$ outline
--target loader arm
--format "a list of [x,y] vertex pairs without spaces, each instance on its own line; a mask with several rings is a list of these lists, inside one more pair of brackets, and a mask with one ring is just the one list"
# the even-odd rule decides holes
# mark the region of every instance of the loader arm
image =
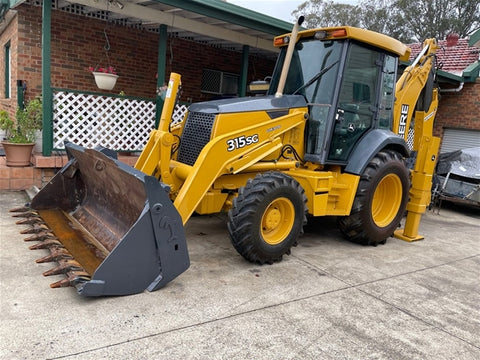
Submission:
[[[209,142],[203,149],[194,165],[188,168],[185,180],[175,199],[174,204],[185,224],[192,214],[216,179],[222,175],[237,173],[283,147],[280,137],[282,134],[304,123],[307,109],[297,109],[287,115],[220,136]],[[227,140],[243,137],[257,136],[258,140],[254,145],[236,149],[232,151],[227,151]]]
[[[158,130],[152,130],[147,143],[139,157],[134,167],[139,170],[149,175],[153,174],[158,166],[162,163],[166,163],[167,169],[170,158],[171,145],[175,142],[172,135],[169,131],[170,123],[177,101],[181,85],[181,75],[176,73],[171,73],[159,123]],[[163,145],[164,150],[161,151]],[[165,171],[165,168],[160,169]]]
[[438,47],[435,39],[429,39],[424,42],[424,46],[421,52],[410,66],[406,68],[403,74],[396,84],[396,98],[394,112],[393,131],[404,138],[411,149],[411,158],[414,162],[411,172],[411,180],[410,199],[407,205],[407,216],[404,228],[396,230],[393,236],[406,241],[420,240],[424,237],[418,234],[418,230],[421,218],[430,202],[431,194],[432,179],[439,148],[440,138],[433,136],[433,126],[438,104],[438,89],[434,87],[435,53]]
[[[171,118],[181,83],[180,75],[172,73],[158,130],[153,130],[145,147],[136,163],[135,168],[149,175],[154,175],[165,185],[170,186],[174,199],[174,205],[185,224],[202,200],[216,179],[225,174],[235,174],[265,158],[283,146],[280,136],[286,132],[304,123],[308,117],[307,109],[296,109],[284,116],[264,121],[258,124],[218,136],[211,140],[202,150],[193,166],[186,165],[172,160],[172,146],[175,142],[174,136],[169,132],[169,122],[166,120]],[[233,139],[242,138],[255,137],[255,141],[252,145],[228,150],[228,143]]]

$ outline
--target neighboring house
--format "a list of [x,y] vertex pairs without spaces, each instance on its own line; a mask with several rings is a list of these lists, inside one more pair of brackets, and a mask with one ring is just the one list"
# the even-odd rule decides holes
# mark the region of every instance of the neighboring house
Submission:
[[[440,152],[448,152],[464,148],[480,146],[480,80],[479,76],[480,66],[480,29],[468,39],[459,39],[450,44],[450,40],[442,40],[438,42],[440,47],[437,53],[437,64],[440,68],[437,72],[437,78],[440,88],[440,100],[435,122],[434,135],[442,138]],[[421,44],[412,44],[412,59],[421,51]]]

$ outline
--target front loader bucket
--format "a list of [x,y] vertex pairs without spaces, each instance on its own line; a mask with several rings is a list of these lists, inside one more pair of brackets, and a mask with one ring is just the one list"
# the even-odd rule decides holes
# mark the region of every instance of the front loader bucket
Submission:
[[88,149],[72,144],[65,144],[70,160],[32,200],[30,209],[22,209],[23,213],[15,216],[27,217],[18,223],[30,223],[32,228],[23,232],[36,234],[24,240],[37,240],[41,242],[30,248],[49,248],[51,254],[36,262],[57,261],[60,265],[43,275],[64,273],[67,278],[51,285],[52,287],[75,286],[80,294],[87,296],[126,295],[141,292],[145,290],[153,291],[159,289],[186,270],[190,266],[182,220],[168,196],[168,187],[158,182],[158,180],[122,163],[98,150]]

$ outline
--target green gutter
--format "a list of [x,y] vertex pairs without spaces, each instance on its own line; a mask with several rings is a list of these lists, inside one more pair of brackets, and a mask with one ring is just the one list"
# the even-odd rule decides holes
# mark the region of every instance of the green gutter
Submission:
[[280,34],[291,32],[293,25],[288,22],[272,17],[241,7],[230,3],[216,0],[154,0],[154,1],[195,13],[214,18],[262,32],[274,35],[282,35]]
[[480,29],[479,29],[470,36],[469,42],[469,46],[472,47],[479,47],[480,49]]
[[436,72],[438,77],[438,81],[441,83],[458,84],[459,84],[465,81],[463,77],[438,69]]
[[465,82],[475,82],[478,77],[479,77],[480,69],[480,63],[478,60],[477,62],[470,64],[463,72],[463,77]]
[[437,74],[439,82],[446,83],[455,84],[459,84],[463,82],[475,82],[479,76],[480,70],[480,63],[477,61],[469,66],[463,71],[462,76],[460,76],[447,72],[443,70],[437,70]]

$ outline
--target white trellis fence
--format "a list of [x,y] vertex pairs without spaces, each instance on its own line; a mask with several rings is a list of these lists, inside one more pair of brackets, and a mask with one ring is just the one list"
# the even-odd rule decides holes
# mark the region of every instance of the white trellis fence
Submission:
[[[59,150],[64,149],[64,141],[67,140],[90,149],[99,145],[118,151],[141,151],[148,140],[149,135],[155,124],[155,115],[156,105],[154,100],[130,98],[106,95],[97,95],[71,91],[58,90],[54,92],[53,115],[53,148]],[[188,108],[184,105],[176,105],[173,120],[175,122],[182,118]]]

